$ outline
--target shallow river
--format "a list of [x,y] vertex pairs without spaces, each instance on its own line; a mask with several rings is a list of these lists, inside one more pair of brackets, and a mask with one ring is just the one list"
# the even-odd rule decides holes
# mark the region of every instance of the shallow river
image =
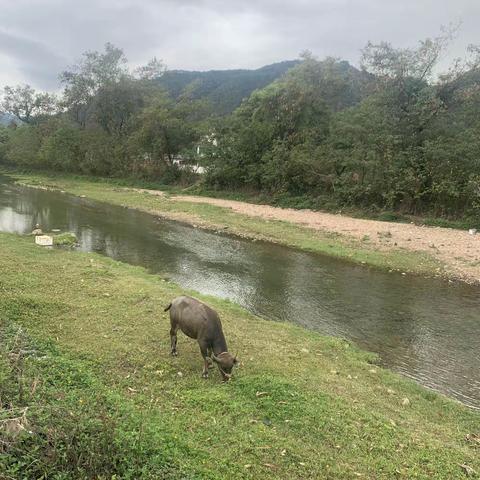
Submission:
[[145,266],[152,272],[163,274],[183,287],[232,300],[258,315],[274,320],[294,322],[313,330],[350,339],[362,347],[379,354],[384,365],[429,387],[453,397],[472,407],[480,408],[480,288],[447,282],[378,271],[322,256],[262,242],[255,242],[207,232],[175,222],[160,220],[147,214],[58,193],[15,186],[0,180],[0,232],[29,233],[37,222],[47,231],[56,228],[77,233],[82,251],[94,251],[128,263]]

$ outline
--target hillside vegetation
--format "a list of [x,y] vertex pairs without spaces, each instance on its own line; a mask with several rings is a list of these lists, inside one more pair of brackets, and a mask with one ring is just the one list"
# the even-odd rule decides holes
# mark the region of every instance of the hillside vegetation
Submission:
[[[123,51],[107,43],[105,52],[86,52],[78,64],[61,74],[64,88],[61,98],[35,91],[27,86],[6,87],[2,102],[4,110],[19,117],[26,125],[0,129],[0,161],[21,167],[40,168],[107,176],[126,177],[187,186],[198,182],[204,188],[263,195],[267,202],[331,210],[353,208],[369,213],[382,211],[456,219],[478,225],[480,214],[480,48],[473,46],[444,73],[438,75],[438,61],[448,45],[453,32],[443,32],[438,37],[420,42],[416,48],[396,48],[388,43],[368,44],[362,52],[361,70],[332,57],[320,61],[307,52],[299,62],[277,64],[256,71],[208,72],[165,72],[163,65],[156,60],[133,72],[128,71]],[[204,167],[205,175],[199,176],[188,165]],[[218,116],[231,110],[247,94],[251,94],[230,114]],[[270,78],[272,82],[251,92]]]
[[253,70],[242,69],[234,70],[215,70],[202,72],[177,70],[167,71],[158,79],[158,84],[163,87],[175,100],[186,93],[197,99],[205,99],[209,102],[213,112],[220,115],[229,114],[239,106],[244,99],[248,98],[253,91],[264,87],[281,77],[288,70],[298,64],[298,60],[280,62]]

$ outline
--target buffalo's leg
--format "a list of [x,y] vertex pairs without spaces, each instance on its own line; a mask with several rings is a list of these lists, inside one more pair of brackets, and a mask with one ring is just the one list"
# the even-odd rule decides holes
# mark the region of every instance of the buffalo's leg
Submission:
[[212,360],[211,357],[213,353],[213,350],[210,348],[208,348],[207,353],[207,357],[206,359],[208,363],[208,368],[213,368],[214,365]]
[[203,342],[199,341],[199,345],[202,357],[203,357],[204,361],[204,366],[202,374],[203,379],[204,378],[208,378],[209,361],[207,345]]
[[175,322],[171,319],[170,339],[171,337],[171,355],[173,356],[177,356],[178,354],[176,346],[177,344],[177,333],[178,327]]

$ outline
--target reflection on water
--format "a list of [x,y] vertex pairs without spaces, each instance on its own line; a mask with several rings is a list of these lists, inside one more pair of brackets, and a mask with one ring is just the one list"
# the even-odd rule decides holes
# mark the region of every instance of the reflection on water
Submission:
[[28,233],[37,222],[46,230],[57,228],[78,234],[80,250],[98,252],[128,263],[146,266],[152,271],[164,274],[183,287],[233,300],[255,313],[271,319],[294,322],[317,331],[350,339],[366,349],[379,353],[385,365],[430,387],[454,397],[471,406],[480,408],[480,288],[440,281],[385,273],[317,255],[296,251],[279,246],[213,234],[173,222],[160,221],[149,215],[62,194],[0,184],[0,231]]

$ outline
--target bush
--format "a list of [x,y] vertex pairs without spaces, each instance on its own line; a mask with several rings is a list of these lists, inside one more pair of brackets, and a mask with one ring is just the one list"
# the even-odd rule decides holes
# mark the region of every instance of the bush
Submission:
[[39,152],[41,145],[41,138],[38,127],[28,126],[21,126],[11,130],[8,139],[6,157],[8,162],[23,167],[38,167],[43,166],[39,156]]
[[9,129],[6,128],[2,126],[0,126],[0,162],[4,162],[8,159],[6,157],[7,151],[7,145],[9,137]]
[[51,168],[55,170],[66,171],[79,171],[83,156],[82,145],[83,145],[80,130],[72,125],[68,124],[64,124],[55,129],[51,134],[44,138],[39,153],[39,160],[44,167]]

